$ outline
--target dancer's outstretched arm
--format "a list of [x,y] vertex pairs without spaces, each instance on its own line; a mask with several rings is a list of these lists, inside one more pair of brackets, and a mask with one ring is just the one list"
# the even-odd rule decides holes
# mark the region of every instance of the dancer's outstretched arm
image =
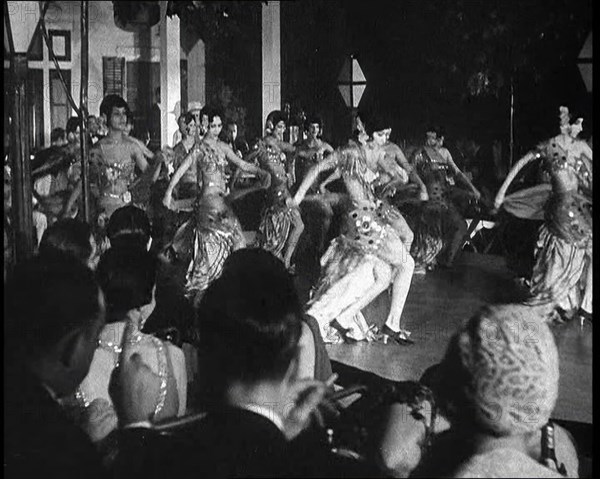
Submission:
[[298,205],[302,202],[311,186],[315,183],[322,172],[329,171],[337,168],[338,162],[338,156],[337,152],[334,152],[321,162],[312,167],[308,172],[297,191],[293,201]]
[[519,172],[529,163],[534,160],[541,158],[541,154],[538,152],[531,151],[519,160],[513,167],[507,176],[496,196],[494,202],[494,208],[499,209],[503,202],[505,197],[506,192],[508,188]]
[[199,154],[199,148],[193,148],[187,155],[184,160],[176,171],[170,181],[164,196],[163,199],[163,203],[167,208],[171,209],[172,203],[172,197],[173,191],[175,187],[179,182],[183,176],[197,158]]

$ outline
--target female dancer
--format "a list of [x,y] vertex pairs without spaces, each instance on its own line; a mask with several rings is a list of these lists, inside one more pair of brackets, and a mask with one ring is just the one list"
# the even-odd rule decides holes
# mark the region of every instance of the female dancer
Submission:
[[268,191],[268,205],[263,212],[259,230],[259,242],[260,246],[282,259],[287,269],[291,267],[291,259],[304,228],[298,205],[292,204],[291,195],[289,189],[295,182],[294,167],[293,161],[286,161],[286,153],[293,154],[296,148],[282,140],[286,128],[285,117],[281,111],[273,111],[268,115],[266,123],[266,135],[257,145],[247,160],[252,161],[257,158],[260,166],[271,174],[271,185]]
[[[516,163],[496,196],[495,208],[502,206],[509,212],[521,216],[519,210],[527,209],[533,216],[532,205],[543,205],[545,223],[541,226],[535,250],[535,259],[530,290],[531,296],[527,301],[527,305],[544,307],[551,319],[557,315],[564,319],[576,317],[583,323],[586,319],[591,321],[592,309],[592,150],[586,142],[576,138],[582,130],[582,117],[571,124],[569,110],[565,107],[560,107],[561,133],[539,145],[537,149],[528,153]],[[551,179],[551,188],[535,187],[505,197],[508,187],[522,168],[533,160],[541,160]]]
[[226,169],[228,162],[247,172],[256,174],[261,180],[262,188],[268,188],[270,183],[269,173],[239,158],[230,147],[218,139],[222,126],[221,116],[216,110],[206,109],[209,120],[209,128],[202,141],[196,144],[172,177],[163,200],[164,205],[168,208],[173,209],[172,191],[192,164],[196,164],[199,196],[196,201],[194,217],[179,228],[173,240],[172,247],[177,254],[189,248],[188,243],[193,244],[192,257],[186,277],[186,295],[196,306],[210,283],[220,275],[224,261],[232,251],[244,247],[245,242],[239,221],[229,206],[227,197],[228,193]]
[[[414,269],[414,262],[407,250],[397,229],[397,218],[394,210],[384,203],[375,199],[371,183],[375,176],[368,163],[374,163],[383,152],[376,144],[361,145],[351,143],[336,151],[310,170],[294,197],[294,203],[300,204],[312,184],[322,171],[335,170],[343,180],[349,195],[350,201],[343,234],[332,241],[322,260],[322,274],[310,303],[308,313],[314,316],[320,324],[324,340],[331,341],[331,326],[335,319],[346,332],[346,337],[352,339],[369,339],[366,323],[360,314],[361,310],[392,284],[392,301],[389,314],[382,331],[400,344],[408,344],[410,333],[401,327],[401,317]],[[356,275],[361,270],[368,272],[370,276]],[[359,319],[358,324],[352,324],[352,319]]]

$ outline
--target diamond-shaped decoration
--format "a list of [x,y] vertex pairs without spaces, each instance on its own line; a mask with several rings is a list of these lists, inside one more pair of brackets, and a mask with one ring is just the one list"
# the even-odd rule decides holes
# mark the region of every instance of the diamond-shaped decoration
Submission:
[[353,56],[345,59],[338,77],[338,88],[347,106],[357,108],[360,102],[366,88],[366,78],[357,60]]
[[592,48],[593,44],[592,39],[592,32],[590,32],[579,54],[579,59],[582,60],[592,59]]

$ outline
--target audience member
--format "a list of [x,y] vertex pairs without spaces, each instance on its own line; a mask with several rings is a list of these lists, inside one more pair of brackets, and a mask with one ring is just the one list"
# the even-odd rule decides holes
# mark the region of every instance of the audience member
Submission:
[[92,233],[91,227],[87,223],[74,219],[61,219],[56,222],[46,229],[40,243],[38,251],[41,256],[50,256],[54,255],[58,252],[67,254],[77,259],[82,263],[90,268],[94,269],[98,260],[96,253],[96,243]]
[[4,417],[5,425],[4,473],[9,477],[106,477],[106,473],[92,444],[81,429],[71,422],[59,404],[60,399],[73,394],[88,372],[100,332],[104,324],[104,299],[91,271],[75,258],[57,255],[52,257],[36,257],[17,266],[5,289],[5,328],[7,352],[4,371],[5,383]]
[[151,244],[151,226],[147,214],[141,209],[132,205],[127,205],[116,210],[108,221],[107,232],[111,248],[132,247],[145,251],[149,249]]
[[186,410],[187,392],[187,378],[183,353],[178,347],[141,332],[146,321],[154,309],[155,301],[156,261],[146,250],[130,248],[111,249],[102,256],[98,267],[97,278],[106,298],[107,322],[100,334],[98,344],[88,374],[79,386],[76,395],[82,406],[87,407],[94,401],[100,399],[106,412],[98,417],[102,424],[88,424],[87,429],[97,441],[103,439],[103,435],[95,432],[101,430],[105,436],[116,427],[116,414],[112,408],[112,401],[109,395],[109,385],[112,373],[119,360],[126,324],[130,323],[133,327],[132,348],[159,378],[160,388],[156,393],[148,386],[148,394],[153,394],[153,398],[146,398],[146,401],[154,401],[155,407],[152,420],[160,420],[184,414]]
[[534,309],[521,305],[500,305],[485,307],[466,323],[452,338],[438,373],[438,400],[441,412],[449,421],[451,426],[447,432],[439,435],[414,475],[429,477],[563,477],[556,470],[560,464],[544,465],[539,455],[540,431],[548,422],[557,398],[559,373],[557,349],[550,329],[536,314]]

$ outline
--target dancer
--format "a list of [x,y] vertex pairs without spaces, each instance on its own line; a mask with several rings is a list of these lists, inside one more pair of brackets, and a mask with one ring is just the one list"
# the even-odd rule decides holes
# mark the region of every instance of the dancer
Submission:
[[[294,198],[296,205],[301,203],[310,187],[322,171],[335,170],[343,180],[349,195],[350,202],[342,235],[333,240],[322,259],[322,274],[309,305],[309,312],[319,322],[324,340],[332,342],[331,337],[337,335],[330,329],[336,319],[347,339],[372,339],[367,333],[368,327],[359,311],[392,284],[392,300],[390,310],[382,331],[400,344],[408,344],[410,333],[401,327],[401,316],[409,289],[414,267],[414,262],[394,225],[397,219],[394,212],[384,203],[375,199],[371,183],[375,175],[368,165],[377,161],[377,155],[382,156],[382,150],[371,144],[360,146],[356,143],[351,143],[335,152],[309,171]],[[357,270],[370,271],[370,276],[356,275]]]
[[[592,150],[586,142],[577,138],[582,129],[582,117],[570,124],[570,115],[567,107],[560,107],[560,134],[542,143],[534,150],[528,153],[515,164],[496,196],[494,205],[520,217],[535,217],[538,210],[543,207],[545,223],[540,227],[538,239],[535,249],[535,262],[531,280],[530,295],[527,304],[544,308],[550,319],[579,319],[583,326],[584,320],[592,320]],[[550,185],[541,185],[506,196],[507,189],[523,167],[534,160],[541,160],[551,179]]]
[[209,119],[209,128],[201,142],[196,144],[172,177],[164,197],[163,202],[166,207],[177,211],[181,204],[173,204],[173,190],[191,166],[195,164],[198,174],[199,195],[195,203],[193,218],[180,227],[176,234],[171,246],[176,255],[181,255],[193,245],[192,258],[187,271],[185,290],[186,296],[197,306],[204,292],[212,281],[219,277],[225,260],[231,252],[246,245],[239,221],[231,209],[227,196],[229,192],[227,183],[226,166],[231,163],[244,171],[256,174],[260,179],[263,188],[268,188],[270,183],[269,173],[239,158],[230,147],[218,139],[222,126],[220,112],[206,107],[205,111]]
[[[304,126],[307,133],[307,139],[296,144],[296,177],[298,182],[302,181],[310,169],[321,162],[323,159],[334,151],[330,144],[321,139],[323,121],[317,116],[311,116],[306,121]],[[335,199],[330,195],[318,195],[319,191],[318,181],[310,187],[310,196],[305,199],[309,201],[318,208],[320,215],[320,222],[317,240],[316,250],[319,256],[324,252],[326,239],[334,213],[333,208],[335,201],[327,201]],[[309,215],[310,211],[304,211],[305,215]]]
[[[466,222],[455,204],[470,193],[456,187],[455,178],[460,179],[463,184],[469,188],[471,196],[478,200],[482,196],[465,174],[456,166],[448,149],[443,147],[444,135],[440,127],[429,127],[426,133],[427,137],[426,144],[421,148],[417,150],[413,158],[413,163],[419,175],[427,185],[429,198],[434,201],[441,210],[441,229],[444,236],[444,244],[443,249],[437,258],[437,264],[444,267],[451,267],[462,246],[467,230]],[[427,258],[432,255],[425,250],[422,255]],[[431,236],[435,238],[435,229]]]
[[281,111],[276,110],[269,114],[266,121],[266,135],[260,140],[247,160],[252,161],[256,158],[262,168],[271,173],[272,180],[268,193],[267,206],[263,212],[259,229],[259,245],[280,258],[288,269],[294,270],[291,264],[292,257],[304,228],[298,205],[293,205],[290,190],[295,181],[293,154],[296,148],[282,140],[286,128],[285,117]]

